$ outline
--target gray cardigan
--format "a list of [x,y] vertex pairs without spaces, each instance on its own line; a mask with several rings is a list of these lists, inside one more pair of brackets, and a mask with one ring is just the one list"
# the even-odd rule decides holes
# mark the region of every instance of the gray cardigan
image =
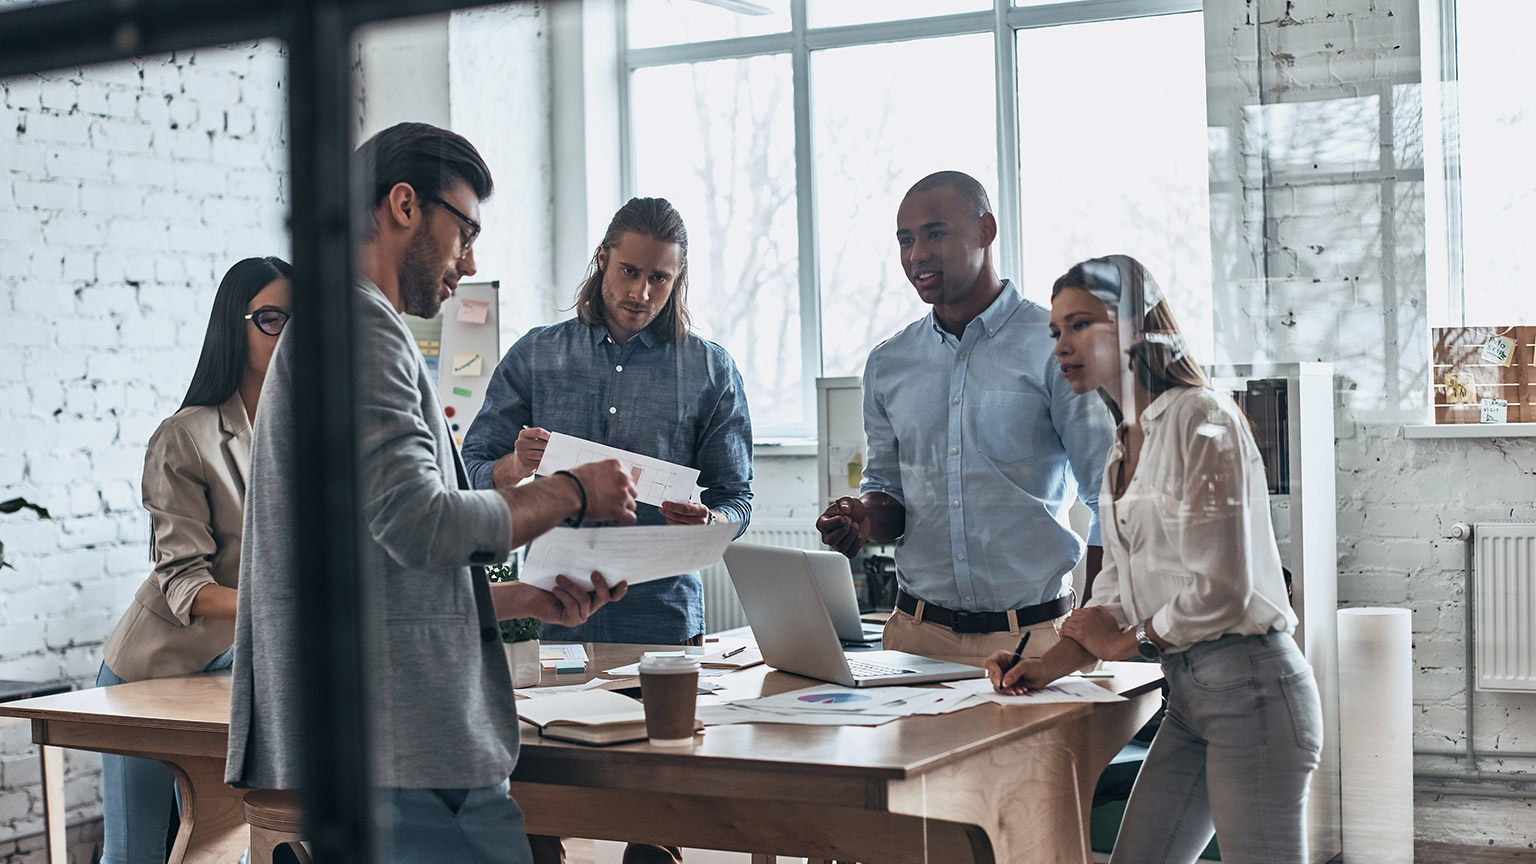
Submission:
[[[513,693],[486,580],[478,565],[505,560],[512,540],[507,506],[497,492],[467,490],[438,396],[408,328],[377,287],[361,280],[356,289],[359,499],[364,530],[360,563],[374,611],[368,651],[375,783],[381,787],[452,788],[488,786],[506,779],[516,764],[518,725]],[[294,574],[284,563],[294,546],[291,500],[312,490],[287,469],[298,423],[290,403],[293,376],[314,372],[294,369],[292,345],[285,331],[269,367],[255,429],[243,535],[226,781],[238,787],[297,788],[303,781],[298,674],[304,658],[295,653],[298,597]]]

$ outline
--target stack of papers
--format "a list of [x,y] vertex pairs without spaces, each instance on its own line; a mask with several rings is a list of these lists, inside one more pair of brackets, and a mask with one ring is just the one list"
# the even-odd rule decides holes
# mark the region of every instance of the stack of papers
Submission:
[[[734,665],[734,661],[748,653],[755,653],[751,648],[742,655],[738,655],[723,662],[718,662],[712,665],[703,661],[711,655],[692,655],[684,650],[644,652],[644,656],[697,656],[701,661],[700,679],[718,676],[746,666],[755,665],[762,662],[759,654],[754,662],[745,663],[741,666]],[[639,674],[639,662],[604,670],[601,674],[617,677],[633,677]]]
[[545,643],[540,645],[541,668],[552,669],[560,672],[571,671],[575,672],[584,671],[588,656],[583,644],[551,644]]
[[1064,677],[1041,689],[1014,696],[996,692],[987,678],[950,682],[946,682],[946,686],[972,694],[981,699],[1001,705],[1032,705],[1062,703],[1110,702],[1124,701],[1125,697],[1083,678]]
[[756,699],[738,701],[716,706],[701,706],[697,714],[706,726],[739,723],[772,723],[806,725],[878,726],[905,716],[945,713],[982,703],[970,694],[932,688],[904,687],[887,687],[860,689],[827,684]]

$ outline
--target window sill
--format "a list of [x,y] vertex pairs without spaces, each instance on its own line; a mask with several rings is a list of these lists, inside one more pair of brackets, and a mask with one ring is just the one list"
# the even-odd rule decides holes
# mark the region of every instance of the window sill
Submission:
[[754,458],[771,457],[813,457],[817,455],[817,443],[815,439],[787,438],[783,439],[754,442],[753,451]]
[[1469,424],[1409,424],[1404,426],[1404,437],[1410,439],[1438,439],[1461,438],[1482,439],[1524,437],[1536,437],[1536,423]]

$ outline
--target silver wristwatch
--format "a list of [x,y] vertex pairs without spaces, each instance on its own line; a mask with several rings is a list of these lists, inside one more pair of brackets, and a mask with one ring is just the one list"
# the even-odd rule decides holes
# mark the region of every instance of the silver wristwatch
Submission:
[[1142,658],[1155,661],[1160,659],[1162,651],[1148,636],[1146,631],[1147,621],[1142,621],[1137,624],[1135,631],[1139,654]]

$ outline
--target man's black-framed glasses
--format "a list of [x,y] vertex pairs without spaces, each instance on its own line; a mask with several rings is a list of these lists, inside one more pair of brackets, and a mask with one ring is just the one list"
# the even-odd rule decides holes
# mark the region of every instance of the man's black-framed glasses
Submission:
[[289,312],[274,306],[264,306],[244,316],[245,319],[250,321],[262,332],[270,336],[278,336],[292,316]]
[[461,246],[460,259],[470,256],[472,246],[481,231],[481,225],[438,196],[432,195],[423,195],[425,199],[442,207],[459,219],[468,227],[467,233],[461,230],[460,235]]

